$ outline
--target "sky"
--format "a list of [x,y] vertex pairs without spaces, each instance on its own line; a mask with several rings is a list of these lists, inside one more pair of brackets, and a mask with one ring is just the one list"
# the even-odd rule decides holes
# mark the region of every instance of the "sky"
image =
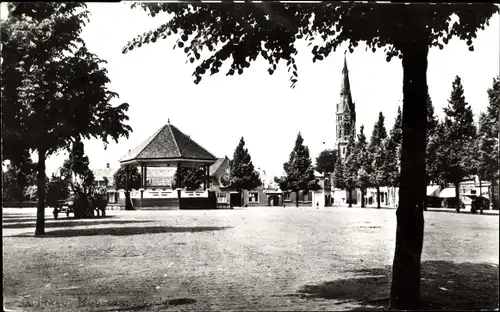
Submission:
[[[91,168],[104,168],[108,162],[114,168],[119,168],[119,159],[165,124],[168,120],[217,157],[232,156],[239,139],[243,136],[255,166],[264,169],[270,176],[283,174],[283,166],[293,148],[297,134],[301,132],[313,161],[322,149],[335,147],[335,107],[340,98],[341,74],[345,48],[339,49],[323,61],[313,63],[310,49],[302,41],[297,44],[299,52],[297,59],[299,78],[295,88],[291,89],[287,69],[284,63],[272,76],[267,73],[268,63],[259,57],[241,76],[225,76],[225,71],[213,76],[205,76],[197,86],[192,76],[195,66],[189,62],[181,49],[172,49],[177,38],[171,37],[123,54],[121,49],[134,37],[161,24],[169,16],[161,14],[152,19],[143,9],[130,9],[130,3],[88,3],[91,18],[81,34],[89,50],[108,62],[106,66],[111,82],[108,88],[121,96],[114,104],[129,102],[128,124],[134,129],[129,138],[123,138],[105,148],[101,140],[85,141],[85,151],[89,156]],[[500,21],[497,13],[486,29],[478,32],[474,51],[470,52],[464,42],[454,38],[441,50],[433,47],[429,52],[427,77],[431,97],[437,113],[441,118],[451,92],[452,82],[457,74],[462,78],[466,99],[476,115],[488,106],[487,89],[492,86],[493,78],[500,74]],[[402,104],[402,67],[399,58],[388,63],[382,51],[372,52],[360,44],[347,58],[352,95],[356,105],[357,127],[363,124],[368,138],[380,111],[386,116],[385,125],[388,131],[393,125],[398,106]],[[61,153],[47,159],[47,174],[55,172],[67,156]]]

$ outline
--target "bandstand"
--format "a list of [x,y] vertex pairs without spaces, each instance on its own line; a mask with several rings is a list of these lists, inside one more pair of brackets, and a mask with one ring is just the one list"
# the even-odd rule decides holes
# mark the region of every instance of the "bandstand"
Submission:
[[[120,159],[120,166],[137,166],[141,176],[141,189],[131,191],[131,199],[134,209],[199,209],[216,208],[216,195],[207,189],[208,184],[209,168],[217,159],[209,152],[185,134],[168,122],[141,144]],[[170,185],[167,176],[159,177],[155,176],[156,180],[148,179],[148,170],[163,168],[163,176],[168,172],[173,172],[183,167],[203,167],[205,174],[203,190],[191,191],[181,189],[179,179]]]

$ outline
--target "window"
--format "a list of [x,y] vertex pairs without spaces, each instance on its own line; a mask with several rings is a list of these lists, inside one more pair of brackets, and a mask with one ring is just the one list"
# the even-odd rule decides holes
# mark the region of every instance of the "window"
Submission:
[[471,190],[471,194],[476,194],[476,190]]
[[291,199],[290,193],[283,193],[283,200],[288,201],[292,200]]
[[343,147],[342,152],[342,154],[345,154],[346,152],[345,147]]
[[259,197],[257,192],[250,192],[248,195],[248,199],[249,203],[255,203],[259,202]]

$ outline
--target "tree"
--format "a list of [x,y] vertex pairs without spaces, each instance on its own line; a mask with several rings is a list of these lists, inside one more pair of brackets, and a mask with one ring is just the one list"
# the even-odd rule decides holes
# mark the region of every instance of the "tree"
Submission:
[[388,175],[388,185],[394,187],[398,187],[400,183],[400,172],[402,144],[402,116],[400,107],[398,107],[397,115],[393,127],[390,131],[389,137],[385,141],[384,149],[389,157],[384,159],[388,162],[384,164]]
[[85,3],[8,3],[8,17],[1,22],[2,62],[1,72],[2,84],[1,90],[2,102],[2,128],[5,139],[2,143],[5,159],[12,159],[15,163],[19,155],[34,151],[38,153],[37,172],[38,205],[35,235],[45,234],[45,159],[58,150],[69,147],[75,138],[101,138],[106,145],[109,137],[117,141],[119,137],[128,135],[132,128],[122,123],[129,118],[124,114],[128,109],[128,104],[122,104],[116,107],[111,106],[110,101],[118,95],[108,90],[106,85],[109,81],[106,70],[101,66],[105,62],[87,50],[83,41],[79,36],[88,16]]
[[[492,188],[496,187],[496,180],[499,176],[500,167],[499,162],[499,129],[498,129],[500,122],[499,118],[500,108],[500,76],[493,79],[493,87],[488,90],[489,104],[486,113],[481,113],[479,120],[478,139],[477,145],[476,162],[477,173],[480,181],[483,180],[487,180],[491,181]],[[492,204],[496,205],[499,204],[495,202]]]
[[[321,39],[321,45],[312,46],[313,61],[322,60],[346,41],[351,52],[361,41],[374,51],[384,48],[389,62],[395,55],[402,59],[403,73],[403,121],[404,125],[401,167],[401,184],[397,218],[396,246],[393,268],[393,280],[391,288],[391,307],[400,309],[418,306],[420,278],[420,259],[423,241],[423,209],[415,209],[419,200],[418,192],[425,177],[425,110],[427,59],[429,48],[436,46],[442,48],[453,36],[465,40],[471,51],[478,29],[484,29],[492,15],[499,11],[495,4],[423,4],[419,3],[401,4],[391,4],[328,2],[302,4],[294,3],[268,2],[256,3],[247,2],[240,4],[200,4],[196,5],[164,3],[136,3],[153,17],[163,11],[174,15],[163,25],[136,38],[124,48],[124,53],[134,48],[175,34],[181,38],[175,44],[183,49],[191,63],[198,62],[194,73],[195,83],[199,83],[203,75],[218,73],[224,61],[232,63],[227,75],[242,74],[259,55],[270,63],[269,74],[274,73],[280,60],[284,60],[291,73],[291,83],[294,88],[298,76],[295,56],[298,52],[294,43],[303,38],[312,43],[314,39]],[[212,53],[200,62],[201,51],[205,48]]]
[[356,151],[356,143],[354,138],[355,134],[353,133],[348,136],[348,142],[346,148],[346,150],[343,174],[344,174],[344,184],[346,189],[348,193],[348,203],[349,201],[348,207],[352,207],[352,193],[357,185],[358,178],[358,172],[360,168],[360,165],[357,158]]
[[338,157],[333,175],[333,186],[338,189],[342,190],[346,189],[345,176],[345,167],[344,162],[342,158]]
[[248,149],[245,148],[245,142],[242,136],[235,150],[233,155],[233,159],[230,160],[230,172],[229,177],[225,180],[223,184],[229,188],[237,190],[240,194],[240,200],[242,200],[242,190],[249,190],[254,189],[262,184],[259,174],[254,168]]
[[118,168],[114,175],[114,182],[116,190],[123,189],[125,193],[126,210],[134,210],[130,199],[130,191],[134,189],[138,190],[141,186],[141,176],[137,167],[129,165]]
[[424,210],[427,210],[427,186],[431,182],[436,180],[438,177],[431,175],[433,173],[432,166],[437,163],[436,153],[431,153],[431,150],[429,148],[431,139],[434,135],[436,131],[438,124],[438,120],[434,113],[434,109],[431,98],[429,93],[427,93],[426,108],[427,115],[426,130],[426,152],[425,159],[426,167],[425,176],[425,180],[422,186],[423,206]]
[[286,189],[296,193],[296,207],[299,207],[299,191],[307,192],[310,190],[317,190],[319,186],[314,175],[314,169],[309,154],[309,148],[303,144],[304,141],[299,131],[296,139],[294,148],[290,154],[288,162],[283,164],[285,175],[277,180],[281,188],[282,184]]
[[75,197],[74,200],[74,214],[75,218],[94,217],[94,210],[92,206],[92,199],[95,189],[95,178],[93,173],[89,166],[89,160],[84,151],[84,144],[78,136],[73,143],[68,158],[63,164],[62,173],[67,179]]
[[446,144],[444,123],[438,122],[434,130],[428,135],[426,151],[426,168],[427,182],[433,182],[445,187],[445,183],[446,163],[446,158],[448,157],[448,153]]
[[465,99],[464,92],[460,77],[458,75],[453,82],[451,95],[448,102],[448,106],[444,108],[445,115],[444,126],[445,146],[449,156],[442,160],[445,162],[445,169],[444,174],[446,181],[453,183],[455,188],[455,198],[456,212],[460,213],[459,185],[463,178],[473,173],[473,166],[475,154],[474,152],[476,141],[476,128],[474,124],[472,109]]
[[355,145],[354,154],[355,154],[358,167],[357,176],[357,185],[360,189],[361,193],[361,207],[364,208],[366,203],[365,204],[366,189],[372,185],[371,178],[373,174],[371,154],[370,154],[367,141],[364,132],[364,125],[361,125],[360,129],[360,133],[357,135],[358,139]]
[[193,168],[186,168],[182,167],[175,173],[173,181],[177,181],[180,177],[180,187],[189,190],[197,190],[204,181],[205,177],[205,172],[203,167]]
[[46,202],[49,207],[55,207],[59,206],[58,201],[67,199],[70,194],[70,187],[69,180],[64,177],[65,176],[52,174],[47,186],[47,195]]
[[334,172],[336,161],[337,163],[337,152],[333,150],[329,149],[326,149],[321,152],[320,153],[316,159],[316,163],[315,170],[321,173],[325,174]]
[[388,185],[388,176],[384,169],[384,162],[387,161],[387,157],[385,149],[383,149],[383,141],[387,138],[387,134],[384,123],[385,119],[384,115],[379,111],[379,117],[373,128],[369,146],[369,151],[371,155],[372,159],[372,169],[373,167],[372,183],[371,184],[376,187],[377,191],[377,208],[380,208],[380,186],[384,185]]
[[2,195],[3,201],[17,201],[21,204],[25,198],[27,190],[30,186],[34,185],[35,181],[34,170],[35,166],[32,162],[30,157],[27,157],[19,163],[15,164],[9,164],[7,171],[3,175],[3,180]]

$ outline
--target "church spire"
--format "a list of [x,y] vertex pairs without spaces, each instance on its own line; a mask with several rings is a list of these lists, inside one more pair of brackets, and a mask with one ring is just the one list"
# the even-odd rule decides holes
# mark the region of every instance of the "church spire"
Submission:
[[344,53],[344,66],[342,72],[344,75],[344,77],[347,73],[348,75],[348,70],[347,66],[346,57],[347,49]]
[[337,140],[337,147],[340,153],[341,158],[345,157],[345,152],[349,136],[355,133],[355,125],[356,119],[355,106],[352,99],[352,96],[350,87],[349,74],[346,57],[347,50],[344,54],[344,63],[342,71],[342,76],[339,102],[337,104],[336,120]]
[[340,110],[343,112],[352,110],[351,104],[352,101],[351,94],[349,77],[349,73],[347,65],[346,56],[346,51],[345,50],[344,55],[344,64],[342,72],[341,93],[341,98],[340,103],[341,105]]

